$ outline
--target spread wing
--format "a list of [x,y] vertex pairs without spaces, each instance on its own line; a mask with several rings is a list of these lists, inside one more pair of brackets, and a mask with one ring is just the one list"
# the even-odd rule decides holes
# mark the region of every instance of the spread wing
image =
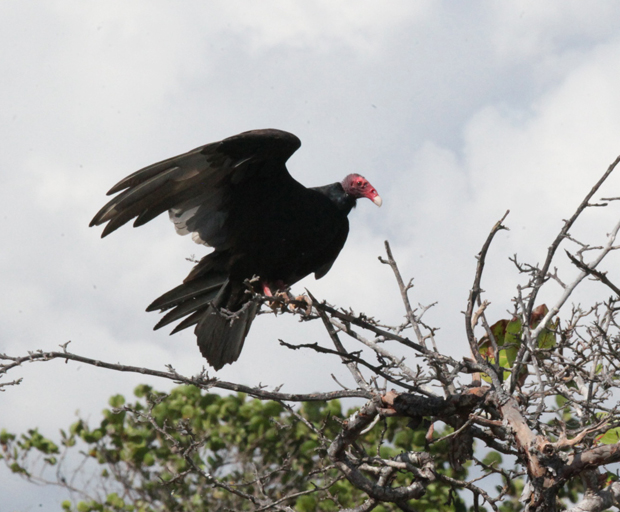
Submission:
[[102,234],[103,238],[134,218],[134,227],[142,225],[168,210],[177,232],[182,235],[191,233],[195,241],[218,248],[226,248],[230,235],[223,227],[229,216],[235,189],[253,180],[280,182],[285,186],[294,181],[286,171],[285,162],[302,144],[294,134],[274,129],[265,129],[246,132],[229,138],[197,148],[189,152],[146,167],[126,177],[109,190],[108,195],[117,194],[92,219],[90,226],[106,224]]

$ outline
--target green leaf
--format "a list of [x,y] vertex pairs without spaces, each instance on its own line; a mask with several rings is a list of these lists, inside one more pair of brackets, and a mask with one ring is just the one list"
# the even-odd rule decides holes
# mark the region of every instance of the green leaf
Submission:
[[298,498],[296,502],[296,506],[295,508],[301,512],[313,512],[317,510],[317,501],[315,496],[309,495],[305,495]]
[[556,343],[556,337],[554,332],[548,329],[544,329],[539,335],[538,340],[538,344],[539,348],[544,349],[549,349],[555,347]]
[[606,475],[605,484],[603,485],[608,486],[612,483],[618,481],[619,477],[614,473],[607,471],[605,475]]
[[516,356],[521,345],[522,324],[520,320],[514,319],[509,322],[507,326],[503,345],[505,350],[508,367],[512,367],[516,359]]
[[500,453],[493,451],[491,451],[484,457],[482,461],[485,465],[489,466],[498,467],[502,462],[502,457]]
[[0,445],[6,445],[10,442],[15,440],[16,436],[13,434],[9,433],[4,429],[3,428],[1,432],[0,430]]
[[118,394],[111,397],[110,398],[108,402],[111,407],[114,408],[118,408],[122,407],[125,403],[125,399],[123,395]]
[[16,462],[13,462],[9,467],[12,472],[18,474],[22,474],[27,475],[29,474],[27,470]]
[[144,384],[140,385],[138,385],[134,390],[134,395],[138,398],[142,398],[148,396],[152,391],[152,387],[148,385]]
[[620,428],[614,428],[609,430],[604,434],[598,437],[597,439],[599,443],[607,445],[608,444],[614,444],[620,442]]
[[81,501],[80,501],[77,506],[77,508],[78,512],[90,512],[92,509],[88,503]]
[[[522,323],[517,319],[508,320],[504,319],[497,322],[491,326],[491,330],[495,339],[499,353],[497,360],[498,364],[504,368],[512,368],[521,344]],[[484,337],[480,345],[480,353],[492,363],[496,363],[496,356],[490,339]],[[491,379],[486,375],[482,375],[483,380],[491,383]],[[506,371],[503,376],[504,379],[509,378],[510,372]]]

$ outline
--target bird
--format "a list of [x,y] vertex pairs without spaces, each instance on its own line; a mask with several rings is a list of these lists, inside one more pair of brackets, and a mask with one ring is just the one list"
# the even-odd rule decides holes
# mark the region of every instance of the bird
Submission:
[[133,226],[138,227],[167,211],[178,235],[191,235],[194,242],[212,247],[213,251],[202,257],[182,283],[153,301],[146,310],[165,312],[154,330],[181,319],[170,335],[193,326],[201,354],[216,371],[238,360],[251,324],[261,305],[260,295],[271,295],[283,291],[312,272],[318,280],[329,271],[344,245],[349,231],[348,215],[360,198],[367,198],[380,207],[383,201],[374,187],[358,173],[348,174],[342,181],[314,188],[306,188],[289,174],[285,163],[301,145],[299,138],[285,131],[274,129],[258,129],[244,132],[145,167],[124,178],[109,190],[107,195],[115,195],[92,219],[90,227],[105,224],[101,237],[106,236],[134,218]]

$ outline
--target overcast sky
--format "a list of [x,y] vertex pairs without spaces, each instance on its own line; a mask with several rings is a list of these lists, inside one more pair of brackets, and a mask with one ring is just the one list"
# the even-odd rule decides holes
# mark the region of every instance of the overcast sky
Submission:
[[[473,277],[475,256],[492,226],[509,208],[508,231],[499,234],[492,249],[483,285],[492,303],[490,318],[504,318],[519,277],[507,257],[515,253],[530,263],[540,262],[561,225],[620,150],[620,5],[615,2],[548,1],[544,2],[316,1],[14,1],[0,1],[0,240],[0,352],[23,356],[28,350],[52,350],[71,339],[70,349],[85,356],[159,369],[168,364],[189,375],[198,373],[204,364],[189,330],[170,338],[165,330],[152,332],[158,314],[143,311],[154,298],[180,283],[192,266],[185,257],[204,254],[204,248],[178,236],[164,216],[137,230],[127,226],[105,239],[87,225],[114,183],[140,167],[245,130],[271,127],[298,134],[303,145],[288,163],[291,173],[308,187],[334,182],[353,171],[365,175],[383,196],[383,208],[361,200],[351,215],[350,239],[330,273],[320,281],[308,277],[294,291],[307,287],[319,298],[396,323],[403,318],[397,289],[389,270],[377,260],[388,238],[406,277],[415,277],[414,303],[438,303],[425,320],[438,328],[441,349],[466,354],[462,312]],[[53,361],[12,373],[24,382],[0,394],[0,425],[15,433],[36,426],[52,437],[76,419],[76,411],[95,422],[111,394],[129,394],[140,381],[167,390],[169,383]],[[305,392],[335,388],[330,373],[349,383],[348,376],[335,360],[278,347],[278,337],[291,342],[327,342],[319,325],[300,324],[289,316],[256,320],[239,361],[217,373],[221,378],[249,384],[284,385],[283,390]],[[18,511],[58,511],[63,493],[32,488],[0,467],[0,496],[4,507]],[[620,216],[619,206],[589,211],[573,234],[598,245]],[[614,177],[601,195],[620,195],[620,176]],[[551,303],[560,291],[551,284],[541,299]],[[575,274],[561,258],[566,280]]]

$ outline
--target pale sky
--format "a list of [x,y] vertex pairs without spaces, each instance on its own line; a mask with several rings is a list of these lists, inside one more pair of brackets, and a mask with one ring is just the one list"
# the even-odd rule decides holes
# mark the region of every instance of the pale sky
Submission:
[[[454,354],[467,353],[462,316],[478,252],[491,227],[509,208],[508,231],[499,234],[491,251],[484,286],[491,301],[490,318],[504,318],[519,277],[507,257],[514,254],[531,263],[541,262],[555,234],[620,150],[620,5],[615,2],[537,1],[490,2],[370,1],[75,1],[63,0],[42,2],[6,0],[0,3],[0,124],[0,235],[5,244],[0,253],[0,351],[19,356],[30,350],[52,350],[71,339],[70,350],[86,356],[159,370],[169,363],[182,373],[197,374],[204,364],[190,330],[170,337],[167,330],[151,331],[159,315],[143,311],[154,298],[180,283],[192,266],[184,258],[203,255],[206,249],[176,235],[165,215],[136,230],[127,225],[104,240],[88,224],[114,183],[140,167],[252,128],[280,128],[299,135],[303,145],[288,163],[294,177],[309,187],[331,183],[354,171],[365,175],[383,197],[383,208],[361,200],[352,215],[349,241],[329,274],[318,282],[309,277],[293,289],[309,288],[317,298],[373,315],[388,323],[399,323],[404,313],[390,270],[377,261],[388,238],[405,276],[414,278],[413,303],[438,303],[425,320],[438,328],[439,347]],[[76,419],[76,411],[95,422],[111,394],[127,395],[142,381],[167,390],[170,383],[53,361],[12,372],[24,382],[0,394],[1,426],[15,433],[37,426],[51,438]],[[303,324],[288,316],[256,320],[239,361],[217,373],[220,378],[252,385],[260,383],[302,393],[337,388],[330,374],[349,383],[347,374],[335,359],[280,347],[277,340],[329,343],[319,325]],[[66,496],[58,491],[31,487],[0,466],[0,497],[9,511],[55,511]],[[620,216],[620,205],[589,211],[573,232],[598,245]],[[601,195],[620,196],[620,176],[614,177]],[[560,291],[551,284],[540,300],[552,301]],[[559,262],[569,280],[574,273],[563,258]]]

